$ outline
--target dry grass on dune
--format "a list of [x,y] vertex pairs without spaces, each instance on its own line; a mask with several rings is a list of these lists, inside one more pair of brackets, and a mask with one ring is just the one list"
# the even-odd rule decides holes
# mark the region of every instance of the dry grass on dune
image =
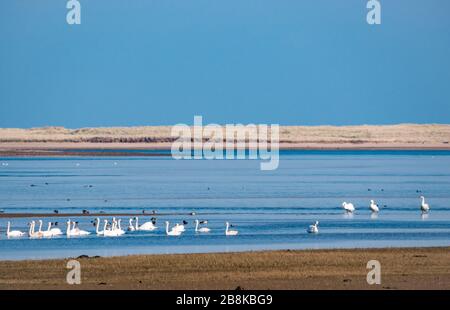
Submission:
[[[280,251],[212,254],[148,255],[106,258],[84,258],[79,260],[82,267],[82,286],[70,286],[65,283],[66,270],[65,265],[67,260],[0,262],[0,288],[21,289],[43,288],[60,289],[86,288],[91,289],[232,289],[239,287],[246,289],[372,289],[376,288],[405,289],[450,289],[450,255],[449,248],[431,248],[427,249],[383,249],[359,250]],[[366,281],[366,263],[373,259],[379,260],[382,267],[382,286],[369,286]]]
[[[429,124],[425,125],[410,124],[380,126],[367,125],[355,126],[280,126],[280,141],[287,143],[409,143],[448,144],[450,140],[450,125]],[[50,127],[26,129],[0,128],[0,142],[55,142],[126,143],[146,143],[171,142],[174,138],[170,136],[171,126],[145,126],[143,127],[122,127],[67,129],[62,127]]]

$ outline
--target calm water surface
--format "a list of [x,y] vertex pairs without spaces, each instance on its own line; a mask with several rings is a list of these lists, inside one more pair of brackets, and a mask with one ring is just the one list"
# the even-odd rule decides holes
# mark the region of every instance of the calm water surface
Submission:
[[[70,238],[63,237],[41,240],[7,239],[5,235],[7,219],[0,219],[0,260],[75,257],[82,254],[103,256],[154,253],[219,252],[270,249],[344,248],[369,247],[450,246],[450,152],[440,151],[287,151],[281,153],[279,170],[273,171],[260,171],[258,160],[191,160],[177,161],[167,157],[119,157],[41,158],[0,158],[0,210],[6,213],[47,213],[57,209],[61,213],[80,213],[84,209],[94,212],[108,212],[123,213],[155,210],[169,215],[158,217],[158,230],[151,232],[135,232],[116,238],[96,237],[90,217],[72,217],[84,229],[94,233],[88,237]],[[172,222],[189,221],[186,232],[178,238],[164,236],[164,220]],[[207,221],[212,231],[208,234],[195,234],[193,222],[196,218]],[[353,216],[346,216],[340,207],[343,200],[355,203],[357,210]],[[426,196],[432,210],[427,216],[422,216],[419,207],[421,194]],[[225,237],[224,232],[224,221],[230,221],[240,233],[235,237]],[[27,230],[27,223],[35,218],[11,219],[14,229]],[[378,217],[373,217],[368,209],[369,199],[375,199],[381,207]],[[305,230],[315,219],[320,221],[320,234],[308,235]],[[54,218],[64,231],[66,218]],[[127,227],[128,217],[123,215],[122,226]],[[141,223],[151,218],[147,216],[139,218]],[[190,213],[195,211],[197,216],[181,215]]]

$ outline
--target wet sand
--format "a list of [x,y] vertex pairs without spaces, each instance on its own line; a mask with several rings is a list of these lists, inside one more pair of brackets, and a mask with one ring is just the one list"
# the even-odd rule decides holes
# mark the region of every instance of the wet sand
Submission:
[[[123,157],[128,156],[145,157],[170,156],[171,143],[75,143],[63,142],[41,143],[28,142],[5,143],[0,143],[0,157],[81,157],[85,156],[96,157]],[[450,150],[450,144],[444,143],[372,143],[367,142],[355,143],[348,142],[342,143],[310,143],[288,142],[283,142],[279,144],[279,150]],[[139,152],[148,150],[155,151],[151,153]]]
[[[141,255],[137,256],[102,258],[78,258],[81,265],[81,285],[68,285],[65,279],[68,271],[65,267],[68,260],[18,261],[0,261],[0,289],[180,289],[264,289],[434,289],[450,289],[450,248],[432,248],[325,250],[278,251],[236,253],[208,254]],[[366,265],[368,261],[376,259],[381,263],[381,285],[368,285],[366,280],[367,272]]]

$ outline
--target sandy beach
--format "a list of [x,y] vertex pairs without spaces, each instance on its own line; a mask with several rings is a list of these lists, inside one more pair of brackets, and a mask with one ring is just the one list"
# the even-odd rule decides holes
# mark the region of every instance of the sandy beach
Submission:
[[[137,152],[130,153],[126,150],[169,150],[175,138],[171,136],[171,126],[147,126],[145,127],[121,127],[68,129],[61,127],[50,127],[26,129],[0,128],[0,156],[124,156],[128,155],[139,156],[156,156],[165,154],[145,154]],[[400,125],[322,126],[280,126],[280,149],[304,149],[321,150],[355,149],[370,150],[376,149],[397,150],[422,150],[426,149],[437,150],[450,150],[450,125],[427,124],[422,125],[414,124],[398,124]],[[89,150],[115,150],[107,153],[95,152],[89,152]]]
[[[65,281],[67,271],[66,264],[68,260],[20,261],[0,261],[0,289],[180,289],[322,289],[450,289],[450,248],[439,248],[370,249],[277,251],[211,254],[150,255],[103,258],[78,258],[82,272],[82,285],[68,285]],[[367,261],[377,259],[381,264],[382,276],[381,285],[368,285],[366,281],[367,269]]]

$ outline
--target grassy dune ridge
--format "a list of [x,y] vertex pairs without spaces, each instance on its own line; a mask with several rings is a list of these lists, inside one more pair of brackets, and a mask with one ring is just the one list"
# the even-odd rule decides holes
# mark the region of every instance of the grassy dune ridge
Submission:
[[[450,140],[450,125],[428,124],[424,125],[414,124],[401,124],[397,125],[382,125],[378,126],[372,125],[350,126],[280,126],[280,142],[289,143],[395,143],[449,144]],[[64,142],[119,143],[143,143],[170,142],[175,139],[171,136],[171,126],[145,126],[141,127],[114,127],[69,129],[61,127],[49,127],[25,129],[13,128],[0,128],[0,142]]]

